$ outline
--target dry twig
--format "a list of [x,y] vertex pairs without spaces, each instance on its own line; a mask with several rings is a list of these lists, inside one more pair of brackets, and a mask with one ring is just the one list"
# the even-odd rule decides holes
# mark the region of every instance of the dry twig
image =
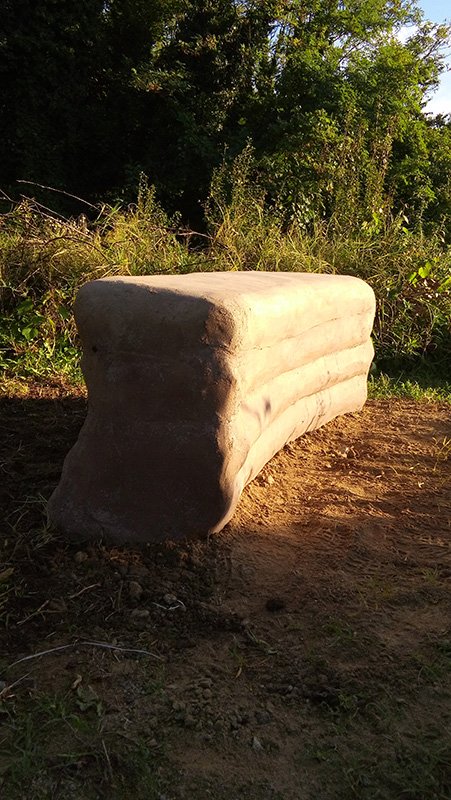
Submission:
[[85,640],[81,640],[83,641],[71,643],[53,648],[26,656],[10,664],[6,669],[10,669],[20,663],[50,654],[56,652],[82,646],[89,646],[116,651],[149,656],[157,660],[162,661],[163,657],[144,649],[129,648],[123,647],[103,642]]

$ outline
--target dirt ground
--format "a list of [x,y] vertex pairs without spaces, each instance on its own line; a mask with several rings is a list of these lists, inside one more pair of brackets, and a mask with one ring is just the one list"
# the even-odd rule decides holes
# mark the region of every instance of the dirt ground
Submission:
[[45,528],[45,502],[58,480],[64,455],[75,440],[85,413],[85,399],[56,388],[36,388],[23,397],[11,396],[0,401],[2,534],[0,560],[0,795],[5,798],[156,798],[163,800],[329,800],[368,799],[443,800],[451,795],[450,669],[451,665],[451,407],[410,401],[370,401],[359,415],[347,415],[285,447],[246,490],[234,519],[223,532],[207,541],[130,549],[68,545]]

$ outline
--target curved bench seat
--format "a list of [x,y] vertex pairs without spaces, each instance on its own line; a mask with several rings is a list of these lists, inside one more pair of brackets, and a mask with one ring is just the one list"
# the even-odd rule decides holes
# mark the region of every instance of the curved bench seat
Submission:
[[88,415],[77,442],[66,458],[60,483],[49,501],[49,521],[72,538],[103,538],[117,542],[151,541],[202,535],[220,530],[232,516],[244,486],[255,477],[269,459],[288,442],[341,414],[361,409],[366,399],[367,374],[374,354],[370,338],[375,310],[374,292],[363,280],[348,276],[270,272],[223,272],[169,276],[105,278],[83,285],[76,300],[75,315],[83,346],[82,368],[88,387]]

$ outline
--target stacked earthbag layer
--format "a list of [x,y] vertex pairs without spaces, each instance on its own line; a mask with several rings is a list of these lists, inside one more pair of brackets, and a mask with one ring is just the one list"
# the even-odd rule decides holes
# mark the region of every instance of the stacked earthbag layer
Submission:
[[233,272],[167,276],[106,278],[83,285],[76,300],[75,315],[83,346],[82,367],[88,389],[88,414],[78,440],[66,459],[61,480],[49,503],[49,521],[72,538],[132,542],[205,535],[220,530],[232,516],[243,489],[274,454],[288,442],[340,415],[361,409],[367,397],[367,375],[374,352],[370,338],[375,309],[374,293],[364,281],[348,276],[291,273]]

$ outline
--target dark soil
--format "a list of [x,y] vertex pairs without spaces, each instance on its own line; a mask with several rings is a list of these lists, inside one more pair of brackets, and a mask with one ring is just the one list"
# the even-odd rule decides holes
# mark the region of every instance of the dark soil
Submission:
[[45,502],[58,481],[64,456],[74,442],[85,415],[85,397],[37,387],[24,397],[6,397],[0,402],[2,534],[0,541],[0,796],[7,798],[143,798],[212,800],[324,800],[356,798],[431,800],[450,795],[451,535],[450,406],[402,401],[370,401],[360,415],[348,415],[284,448],[247,489],[232,523],[210,541],[119,549],[100,544],[73,548],[45,528]]

